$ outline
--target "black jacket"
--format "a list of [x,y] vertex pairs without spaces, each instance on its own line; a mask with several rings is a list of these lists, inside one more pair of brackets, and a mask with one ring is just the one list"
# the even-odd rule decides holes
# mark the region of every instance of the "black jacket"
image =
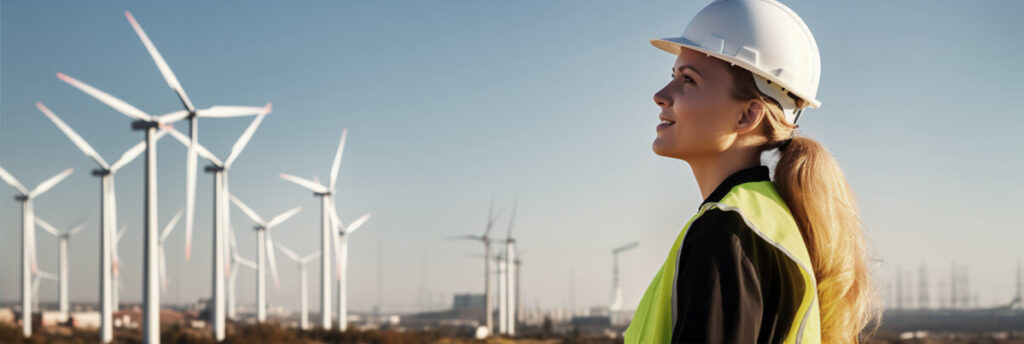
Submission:
[[[792,324],[796,309],[789,305],[798,304],[803,291],[802,287],[780,277],[784,274],[799,273],[799,267],[773,246],[757,235],[737,212],[711,208],[691,223],[682,246],[676,273],[676,319],[671,342],[690,343],[781,343]],[[738,171],[725,179],[702,203],[717,202],[734,187],[743,183],[770,180],[768,166],[761,165]]]

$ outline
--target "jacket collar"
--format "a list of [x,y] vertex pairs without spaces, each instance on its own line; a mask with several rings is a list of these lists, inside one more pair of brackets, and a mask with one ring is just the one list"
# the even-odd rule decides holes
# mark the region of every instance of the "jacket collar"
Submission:
[[736,186],[747,182],[770,181],[769,170],[768,166],[763,165],[759,165],[740,170],[733,173],[720,183],[712,193],[702,202],[701,206],[710,202],[718,202],[730,191]]

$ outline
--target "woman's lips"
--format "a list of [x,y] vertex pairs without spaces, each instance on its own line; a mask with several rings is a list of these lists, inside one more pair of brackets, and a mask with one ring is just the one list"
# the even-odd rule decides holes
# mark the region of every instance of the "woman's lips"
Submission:
[[660,131],[675,124],[675,122],[670,120],[665,119],[663,118],[660,123],[657,127],[657,131]]

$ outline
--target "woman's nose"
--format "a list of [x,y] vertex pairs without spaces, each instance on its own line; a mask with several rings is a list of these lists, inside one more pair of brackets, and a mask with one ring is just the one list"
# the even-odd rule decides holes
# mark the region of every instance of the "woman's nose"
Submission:
[[672,105],[671,101],[671,97],[665,95],[667,86],[654,94],[654,101],[659,107],[666,108]]

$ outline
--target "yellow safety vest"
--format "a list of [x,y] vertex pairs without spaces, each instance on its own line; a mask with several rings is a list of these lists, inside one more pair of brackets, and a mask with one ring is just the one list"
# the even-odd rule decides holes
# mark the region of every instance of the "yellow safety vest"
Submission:
[[712,208],[739,213],[749,227],[763,240],[780,250],[800,267],[800,275],[782,276],[792,280],[793,284],[803,286],[803,294],[791,327],[787,333],[784,343],[820,343],[820,330],[819,307],[817,301],[816,281],[809,255],[797,225],[788,207],[771,181],[745,182],[734,187],[718,202],[704,203],[699,210],[687,223],[676,239],[665,262],[648,287],[624,335],[626,343],[670,343],[675,322],[673,308],[675,299],[676,283],[687,283],[687,281],[675,281],[679,252],[690,225],[706,211]]

